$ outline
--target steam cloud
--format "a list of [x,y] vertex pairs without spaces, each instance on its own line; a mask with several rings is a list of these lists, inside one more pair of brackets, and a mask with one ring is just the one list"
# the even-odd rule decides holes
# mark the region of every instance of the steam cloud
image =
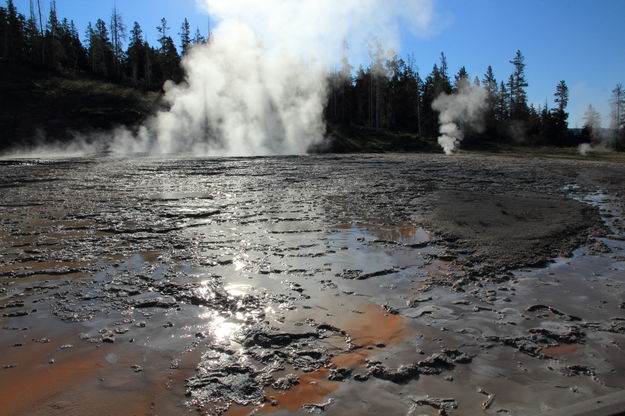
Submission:
[[591,152],[601,149],[605,150],[606,146],[608,143],[608,138],[601,129],[601,121],[599,113],[590,104],[584,115],[585,124],[584,125],[590,132],[591,143],[583,143],[578,146],[579,155],[586,156]]
[[332,66],[341,60],[345,40],[353,47],[351,58],[357,60],[364,56],[363,50],[374,37],[386,45],[395,45],[400,22],[416,34],[427,34],[433,15],[433,0],[289,0],[198,0],[198,4],[219,22],[209,43],[193,47],[183,60],[186,79],[180,86],[169,82],[165,86],[165,100],[169,110],[160,112],[134,132],[122,130],[115,135],[112,152],[123,154],[145,152],[156,154],[189,153],[196,155],[245,155],[300,154],[324,139],[325,128],[323,114],[327,91],[327,76]]
[[467,82],[463,82],[456,93],[452,94],[448,94],[444,93],[435,99],[432,105],[433,109],[439,112],[440,134],[438,141],[439,145],[443,148],[445,154],[450,155],[454,153],[464,138],[464,132],[468,129],[479,131],[482,129],[482,115],[486,105],[487,92],[484,88],[476,86],[472,86]]
[[586,156],[593,150],[593,146],[589,143],[583,143],[578,146],[578,151],[582,156]]

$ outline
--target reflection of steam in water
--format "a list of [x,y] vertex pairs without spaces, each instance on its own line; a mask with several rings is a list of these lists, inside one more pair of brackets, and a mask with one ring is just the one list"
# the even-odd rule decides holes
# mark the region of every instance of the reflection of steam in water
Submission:
[[429,232],[422,228],[408,222],[404,222],[394,225],[385,224],[382,220],[378,221],[373,220],[369,221],[359,221],[354,219],[346,218],[334,227],[340,230],[351,230],[357,233],[368,234],[379,240],[408,245],[427,243],[431,240]]

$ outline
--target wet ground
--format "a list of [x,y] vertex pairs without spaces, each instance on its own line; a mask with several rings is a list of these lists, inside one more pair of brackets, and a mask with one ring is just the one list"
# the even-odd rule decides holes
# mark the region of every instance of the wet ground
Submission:
[[485,156],[393,155],[361,155],[231,159],[85,159],[66,161],[24,160],[0,161],[0,397],[4,415],[57,415],[303,414],[511,415],[535,414],[622,389],[625,379],[625,289],[624,166],[619,164]]

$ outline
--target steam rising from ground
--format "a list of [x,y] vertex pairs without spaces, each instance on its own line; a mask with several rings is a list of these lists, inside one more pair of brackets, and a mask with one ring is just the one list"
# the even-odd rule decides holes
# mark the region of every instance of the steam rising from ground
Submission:
[[398,24],[406,25],[416,34],[427,33],[433,13],[433,0],[299,0],[198,0],[198,4],[219,21],[209,44],[193,47],[183,61],[187,79],[181,85],[165,84],[165,100],[170,109],[158,113],[136,132],[122,131],[116,135],[112,149],[116,153],[146,152],[163,154],[189,152],[195,155],[243,155],[300,154],[323,141],[325,130],[323,111],[326,102],[327,78],[332,66],[341,61],[345,40],[352,46],[352,59],[358,59],[374,36],[384,44],[394,46],[398,37]]
[[460,86],[457,92],[450,95],[445,93],[442,94],[433,102],[432,107],[439,112],[440,134],[438,142],[446,154],[450,155],[454,153],[464,138],[465,131],[469,129],[479,131],[482,129],[482,117],[486,104],[487,93],[485,89],[477,86],[472,86],[467,82],[463,82]]
[[605,150],[608,140],[607,136],[601,127],[601,121],[599,113],[594,109],[592,105],[589,105],[584,115],[584,127],[589,130],[591,143],[583,143],[578,146],[578,151],[582,156],[586,156],[591,152],[598,150]]
[[586,156],[593,150],[593,146],[589,143],[583,143],[578,146],[578,151],[582,156]]

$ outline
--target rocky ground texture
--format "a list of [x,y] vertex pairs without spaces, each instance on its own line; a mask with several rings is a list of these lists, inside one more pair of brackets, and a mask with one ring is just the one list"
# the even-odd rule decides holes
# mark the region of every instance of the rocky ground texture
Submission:
[[246,415],[255,413],[353,415],[380,412],[389,414],[510,415],[535,414],[618,390],[625,380],[624,248],[625,166],[618,163],[473,155],[390,154],[267,158],[11,160],[0,161],[0,401],[11,415],[126,414],[213,414]]

